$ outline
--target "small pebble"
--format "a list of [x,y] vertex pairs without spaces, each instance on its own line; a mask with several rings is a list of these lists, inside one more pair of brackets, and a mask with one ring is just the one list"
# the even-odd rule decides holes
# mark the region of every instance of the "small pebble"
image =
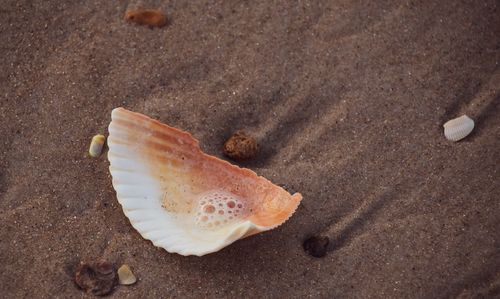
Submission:
[[118,270],[119,283],[122,285],[130,285],[134,284],[137,280],[135,276],[128,265],[124,264]]
[[80,263],[76,270],[75,275],[75,283],[83,290],[88,293],[98,296],[104,296],[110,294],[113,290],[116,283],[116,276],[115,271],[113,267],[110,263],[103,261],[95,263]]
[[470,134],[473,130],[475,125],[474,121],[466,115],[461,115],[463,116],[448,121],[443,125],[444,129],[444,135],[448,140],[456,142],[464,138]]
[[105,136],[103,135],[98,134],[93,137],[91,143],[89,150],[89,155],[92,157],[99,157],[101,154],[105,141]]
[[240,130],[236,132],[224,143],[223,150],[224,154],[229,157],[236,160],[245,160],[250,159],[256,156],[259,150],[259,146],[256,140],[251,136]]
[[318,258],[323,257],[326,255],[329,243],[329,239],[328,237],[320,236],[313,236],[304,241],[303,246],[304,250],[310,255]]
[[130,10],[126,12],[124,19],[127,21],[135,23],[141,25],[146,25],[150,27],[161,27],[167,24],[167,18],[163,12],[159,10],[141,9],[137,9],[135,10]]

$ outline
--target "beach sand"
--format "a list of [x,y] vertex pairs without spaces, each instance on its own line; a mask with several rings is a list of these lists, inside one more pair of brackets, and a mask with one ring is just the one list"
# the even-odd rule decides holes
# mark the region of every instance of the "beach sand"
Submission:
[[[500,297],[500,3],[496,1],[261,1],[86,1],[83,5],[69,1],[5,1],[0,9],[0,56],[2,60],[0,88],[0,295],[5,298],[80,298],[86,295],[73,284],[74,270],[80,261],[105,259],[117,266],[129,264],[139,280],[135,285],[117,287],[111,298],[347,298]],[[241,240],[216,253],[199,258],[171,254],[142,238],[131,226],[116,200],[105,154],[96,160],[87,156],[91,136],[107,132],[111,110],[121,106],[193,133],[207,153],[223,158],[222,144],[236,129],[244,129],[258,138],[262,150],[255,160],[238,165],[248,167],[291,192],[301,192],[305,198],[293,217],[280,228]],[[124,22],[125,10],[139,6],[163,9],[170,20],[166,27],[152,29]],[[465,113],[477,122],[472,134],[458,143],[448,142],[443,136],[443,123]],[[302,248],[303,241],[314,234],[330,237],[329,253],[323,258],[310,257]]]

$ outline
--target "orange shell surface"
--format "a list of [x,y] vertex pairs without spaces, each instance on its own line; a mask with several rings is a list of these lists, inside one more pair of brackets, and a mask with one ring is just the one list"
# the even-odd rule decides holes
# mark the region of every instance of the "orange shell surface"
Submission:
[[276,227],[286,221],[294,212],[300,203],[302,196],[298,193],[291,195],[283,189],[248,169],[239,167],[202,152],[197,141],[188,133],[161,123],[141,114],[132,112],[122,108],[113,109],[108,139],[110,168],[117,197],[133,226],[146,238],[152,240],[154,244],[164,248],[168,251],[186,255],[202,255],[219,250],[224,247],[241,238]]

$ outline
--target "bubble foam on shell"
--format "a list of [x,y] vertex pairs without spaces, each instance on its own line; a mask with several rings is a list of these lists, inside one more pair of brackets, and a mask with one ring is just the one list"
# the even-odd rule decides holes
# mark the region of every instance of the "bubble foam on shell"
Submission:
[[247,214],[245,205],[238,197],[222,190],[209,192],[200,197],[196,210],[196,216],[195,221],[198,226],[205,228],[219,227],[225,225],[229,225],[244,219],[243,216]]

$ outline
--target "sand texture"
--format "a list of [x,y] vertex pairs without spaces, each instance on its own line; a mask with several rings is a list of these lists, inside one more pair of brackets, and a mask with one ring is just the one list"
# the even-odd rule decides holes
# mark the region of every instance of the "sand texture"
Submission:
[[[0,298],[86,298],[73,282],[73,272],[80,261],[106,259],[116,265],[129,264],[138,279],[136,285],[117,287],[110,298],[476,298],[500,296],[500,6],[499,0],[471,1],[121,1],[6,1],[0,7],[0,199]],[[93,134],[106,134],[112,108],[121,106],[193,133],[207,153],[223,158],[222,144],[235,130],[242,129],[257,137],[262,149],[255,159],[242,164],[292,192],[301,192],[304,199],[293,217],[277,229],[239,241],[217,253],[198,258],[170,254],[146,241],[134,230],[122,212],[111,184],[106,154],[95,160],[86,154]],[[125,10],[140,6],[164,10],[169,23],[163,28],[149,28],[124,21]],[[443,136],[443,123],[465,113],[477,122],[473,133],[459,143],[448,142]],[[317,234],[330,237],[329,253],[323,258],[310,257],[302,248],[303,240]]]

